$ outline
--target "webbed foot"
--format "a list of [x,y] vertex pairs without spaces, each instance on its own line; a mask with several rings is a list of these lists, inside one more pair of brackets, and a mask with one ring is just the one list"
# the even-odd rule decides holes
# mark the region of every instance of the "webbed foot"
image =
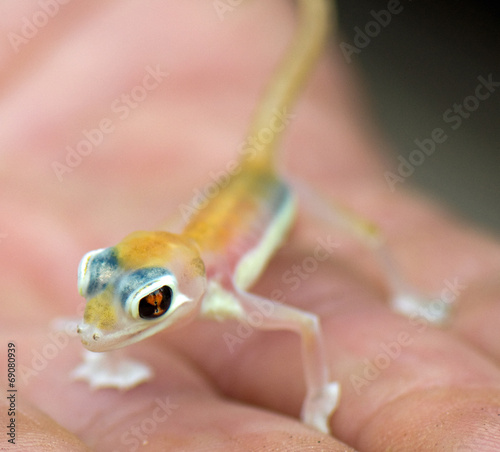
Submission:
[[338,382],[332,382],[325,385],[318,393],[308,396],[307,397],[302,408],[301,418],[304,423],[328,434],[330,433],[329,422],[330,417],[337,407],[340,395],[340,386]]
[[126,357],[123,352],[119,351],[96,353],[85,350],[84,357],[84,362],[74,369],[71,374],[74,379],[79,380],[87,381],[92,389],[108,387],[126,390],[130,389],[152,378],[153,374],[152,370],[144,364]]

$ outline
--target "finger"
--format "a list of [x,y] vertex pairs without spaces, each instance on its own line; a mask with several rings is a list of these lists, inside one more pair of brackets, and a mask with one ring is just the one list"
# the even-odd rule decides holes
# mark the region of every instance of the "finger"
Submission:
[[35,451],[39,452],[52,451],[65,451],[70,450],[76,452],[89,452],[90,450],[83,442],[72,433],[60,426],[51,418],[37,409],[21,398],[15,404],[15,415],[8,415],[9,407],[7,403],[2,399],[0,402],[0,418],[2,426],[6,426],[7,434],[7,439],[3,439],[9,446],[4,450],[17,451]]
[[498,339],[498,319],[500,315],[500,288],[497,275],[496,266],[492,266],[493,272],[488,272],[481,278],[470,284],[457,300],[456,312],[452,326],[453,330],[480,350],[490,356],[498,362],[500,359],[500,342]]
[[[342,392],[340,405],[333,417],[333,434],[357,448],[376,441],[379,414],[383,412],[386,428],[394,429],[394,433],[386,438],[387,444],[397,445],[403,430],[411,441],[423,441],[422,432],[434,428],[429,438],[441,437],[445,444],[468,444],[470,431],[462,429],[459,421],[462,411],[468,408],[475,414],[479,403],[490,413],[498,409],[499,381],[500,375],[496,363],[477,353],[476,349],[453,336],[428,324],[422,319],[409,319],[393,314],[384,300],[384,292],[378,293],[348,266],[330,263],[319,267],[297,291],[288,292],[287,302],[320,314],[328,347],[332,378],[341,380]],[[194,359],[209,373],[224,393],[238,399],[297,416],[304,396],[304,389],[298,339],[291,334],[262,332],[249,324],[240,329],[237,324],[211,325],[198,323],[185,331],[174,334],[177,346]],[[294,265],[300,265],[308,255],[304,254],[275,262],[271,274],[266,274],[263,293],[267,296],[278,287],[283,288],[281,276]],[[496,431],[488,426],[481,441],[496,441]],[[466,420],[477,429],[485,418],[471,414]],[[450,429],[435,427],[447,413],[453,413],[448,419]],[[236,339],[229,345],[224,339],[227,334]],[[405,399],[412,407],[411,414],[405,411]],[[416,404],[419,396],[426,401],[420,405]]]
[[[26,335],[17,344],[17,349],[25,351],[19,362],[18,382],[19,392],[24,399],[28,398],[48,412],[61,426],[56,428],[55,422],[44,438],[53,436],[63,442],[65,437],[59,433],[65,429],[78,432],[79,437],[94,450],[126,450],[146,446],[171,450],[178,448],[193,450],[206,450],[213,447],[217,450],[252,450],[257,447],[270,449],[280,446],[282,450],[292,450],[298,447],[311,448],[315,450],[352,450],[340,442],[302,424],[295,419],[223,398],[213,387],[210,381],[200,373],[196,364],[171,351],[165,343],[158,347],[151,343],[131,347],[132,354],[152,364],[155,377],[147,384],[125,392],[103,389],[96,391],[90,390],[87,384],[72,381],[68,374],[78,361],[80,344],[73,341],[62,343],[60,335],[57,340],[58,348],[54,344],[54,333],[50,332],[45,335]],[[57,397],[58,393],[64,393],[65,397]],[[27,423],[26,428],[30,428],[33,424]],[[24,419],[18,418],[19,425]]]
[[353,449],[336,440],[313,430],[294,420],[241,404],[218,398],[208,397],[198,394],[187,394],[176,398],[177,402],[168,416],[159,413],[159,397],[142,410],[129,414],[126,420],[117,422],[113,419],[106,429],[100,432],[91,441],[98,446],[96,450],[112,450],[121,446],[136,447],[142,444],[164,450],[175,450],[176,448],[193,451],[202,450],[299,450],[316,450],[349,451]]

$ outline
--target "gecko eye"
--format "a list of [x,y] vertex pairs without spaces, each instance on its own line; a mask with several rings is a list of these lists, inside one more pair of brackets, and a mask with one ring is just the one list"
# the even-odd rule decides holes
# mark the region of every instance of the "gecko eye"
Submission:
[[162,287],[152,292],[140,300],[138,308],[138,313],[141,318],[148,319],[158,318],[167,312],[172,302],[172,289],[168,286],[162,286]]
[[174,276],[164,268],[154,267],[148,267],[124,274],[118,283],[115,291],[115,295],[121,302],[125,309],[132,318],[150,320],[159,319],[169,312],[173,311],[182,300],[176,290],[176,280]]

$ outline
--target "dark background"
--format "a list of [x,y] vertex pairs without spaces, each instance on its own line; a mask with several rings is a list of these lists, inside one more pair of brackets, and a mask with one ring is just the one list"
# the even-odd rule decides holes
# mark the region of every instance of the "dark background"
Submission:
[[[392,15],[390,23],[379,32],[359,54],[353,54],[351,63],[360,75],[368,93],[372,117],[390,145],[388,149],[391,165],[387,169],[396,173],[399,155],[407,158],[415,147],[414,140],[429,137],[433,129],[440,127],[447,132],[448,138],[405,180],[404,185],[416,186],[460,215],[488,228],[498,234],[500,230],[500,87],[487,99],[479,102],[478,108],[454,132],[443,118],[444,112],[474,93],[480,75],[486,78],[491,74],[494,82],[500,82],[500,8],[495,1],[439,1],[399,0],[402,10],[398,15]],[[354,44],[355,26],[364,30],[367,23],[374,20],[370,12],[388,9],[389,0],[339,0],[337,4],[340,27],[339,41]]]

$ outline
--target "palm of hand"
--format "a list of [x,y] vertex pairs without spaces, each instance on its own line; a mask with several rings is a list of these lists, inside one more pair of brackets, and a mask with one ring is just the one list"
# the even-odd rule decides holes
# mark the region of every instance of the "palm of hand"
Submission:
[[[57,316],[76,316],[83,308],[75,288],[75,271],[82,254],[92,248],[110,246],[132,230],[153,228],[194,193],[210,167],[215,173],[234,157],[257,94],[286,43],[294,22],[282,3],[264,8],[257,4],[243,7],[222,23],[211,8],[194,5],[100,6],[81,11],[78,4],[65,5],[31,41],[4,53],[4,81],[9,90],[1,109],[3,168],[1,246],[2,343],[15,342],[18,353],[18,385],[23,400],[18,417],[19,440],[37,441],[41,451],[48,443],[85,450],[77,437],[99,450],[132,450],[143,442],[154,448],[251,450],[261,445],[289,448],[314,445],[319,449],[345,450],[344,444],[309,429],[290,416],[297,417],[304,391],[297,338],[285,333],[263,333],[231,323],[197,322],[182,330],[162,333],[131,348],[131,353],[155,366],[156,379],[126,394],[108,390],[91,393],[84,384],[72,382],[68,376],[82,352],[78,341],[54,334],[47,325]],[[339,64],[323,63],[297,111],[284,146],[293,167],[382,224],[404,269],[420,286],[439,292],[453,286],[458,303],[450,326],[443,330],[395,315],[388,308],[383,283],[373,263],[361,249],[347,248],[309,271],[304,266],[293,286],[282,276],[307,262],[315,239],[331,234],[301,219],[285,249],[279,253],[255,290],[268,296],[277,289],[290,303],[321,314],[333,376],[343,384],[342,402],[332,421],[334,436],[360,450],[409,449],[415,446],[479,450],[498,441],[500,404],[497,333],[499,246],[454,223],[432,208],[404,193],[390,194],[383,182],[383,167],[370,152],[371,140],[358,131],[365,130],[352,118],[351,89]],[[21,2],[4,25],[8,31],[16,29],[20,17],[35,13],[30,2]],[[247,39],[256,32],[255,22],[277,48]],[[226,331],[241,339],[230,349],[223,339]]]

